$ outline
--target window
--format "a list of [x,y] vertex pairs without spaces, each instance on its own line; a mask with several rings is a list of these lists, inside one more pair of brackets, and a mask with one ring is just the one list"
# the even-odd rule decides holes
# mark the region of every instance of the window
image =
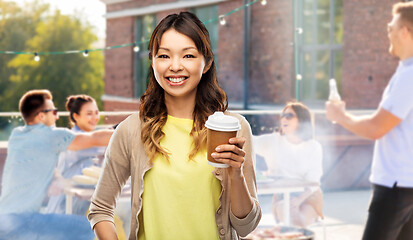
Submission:
[[135,66],[134,71],[135,87],[134,91],[136,97],[140,97],[146,90],[148,82],[148,78],[150,63],[148,56],[149,51],[147,51],[150,37],[152,33],[156,26],[156,19],[155,15],[147,15],[145,16],[137,17],[135,26],[136,40],[134,41],[145,42],[139,45],[140,51],[136,52],[134,56],[134,60]]
[[317,105],[321,102],[324,102],[328,97],[329,86],[328,81],[332,78],[336,78],[339,88],[341,84],[342,52],[343,26],[342,18],[343,14],[343,0],[305,0],[297,2],[295,9],[295,19],[298,27],[303,29],[303,33],[297,36],[297,46],[296,51],[297,61],[297,73],[303,75],[298,87],[299,93],[299,100],[311,104]]
[[[202,22],[205,22],[209,20],[218,18],[218,8],[217,4],[212,6],[203,7],[195,8],[191,9],[191,12],[195,14]],[[216,67],[218,68],[218,58],[217,54],[218,42],[218,31],[219,29],[217,21],[205,24],[206,27],[209,33],[211,42],[211,46],[214,53]]]

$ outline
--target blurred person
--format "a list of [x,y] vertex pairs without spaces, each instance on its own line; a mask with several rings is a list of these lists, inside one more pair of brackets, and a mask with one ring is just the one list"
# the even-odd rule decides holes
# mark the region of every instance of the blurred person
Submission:
[[[82,169],[96,165],[100,167],[101,163],[99,159],[103,157],[106,147],[93,147],[81,150],[67,150],[61,153],[60,152],[57,168],[57,176],[48,191],[59,192],[62,194],[55,196],[50,196],[45,213],[55,213],[64,214],[66,211],[66,197],[63,193],[64,179],[70,179],[76,175],[82,175]],[[69,113],[69,117],[73,132],[78,133],[82,133],[91,132],[95,130],[100,118],[99,110],[97,105],[95,99],[87,95],[81,94],[79,95],[72,95],[68,97],[65,105],[66,109]],[[72,214],[84,215],[88,212],[90,201],[81,199],[74,197],[72,204]],[[115,216],[115,221],[117,224],[118,239],[126,239],[123,226],[124,222],[119,217]],[[123,211],[130,211],[130,207],[126,207]]]
[[[320,183],[322,172],[322,148],[320,143],[314,139],[313,125],[310,112],[307,106],[298,102],[289,102],[283,109],[280,118],[280,125],[279,132],[275,132],[270,134],[265,134],[253,137],[254,148],[256,153],[264,157],[268,169],[267,174],[270,177],[282,177]],[[292,194],[291,201],[291,221],[293,225],[303,227],[315,222],[319,216],[323,218],[322,210],[323,206],[323,197],[320,187],[306,188],[305,192]],[[277,222],[284,220],[283,208],[284,200],[280,200],[278,196],[274,194],[273,205],[273,214]]]
[[[61,188],[64,185],[62,179],[70,179],[76,175],[82,175],[82,169],[99,164],[99,162],[94,162],[100,158],[98,157],[103,157],[106,147],[93,147],[75,151],[73,150],[68,150],[61,153],[60,154],[57,166],[58,176],[53,183],[51,187]],[[69,117],[73,132],[78,133],[85,133],[94,131],[100,118],[99,110],[95,100],[90,96],[81,94],[83,95],[72,95],[67,98],[66,104],[66,109],[69,113]],[[61,194],[57,196],[51,196],[48,203],[46,211],[48,213],[65,213],[65,196],[61,190]],[[72,210],[73,214],[84,215],[87,211],[91,202],[74,197]]]
[[130,116],[119,125],[105,154],[105,166],[91,203],[89,219],[98,239],[117,239],[113,222],[113,210],[116,204],[116,199],[129,176],[131,176],[132,192],[131,196],[132,200],[130,239],[237,239],[250,233],[258,224],[261,217],[261,210],[257,200],[254,170],[254,160],[251,142],[251,130],[247,121],[240,115],[227,113],[241,121],[241,129],[236,137],[230,139],[228,144],[218,146],[215,152],[210,155],[218,161],[230,166],[225,169],[216,169],[208,164],[206,144],[206,128],[204,124],[208,117],[216,111],[225,112],[227,108],[227,95],[218,85],[214,60],[207,29],[196,16],[188,12],[169,15],[162,20],[153,31],[149,45],[151,65],[148,89],[141,98],[140,112]]
[[[60,153],[67,149],[78,150],[95,146],[106,146],[114,130],[102,130],[91,133],[74,133],[68,129],[55,127],[56,120],[59,118],[52,99],[52,94],[47,90],[32,90],[25,93],[20,100],[19,109],[25,122],[24,126],[18,127],[13,130],[8,142],[8,151],[5,163],[2,181],[2,189],[0,199],[0,212],[2,223],[8,219],[14,219],[11,225],[3,224],[0,228],[0,233],[7,232],[16,238],[20,235],[28,232],[36,236],[42,232],[36,232],[36,229],[43,230],[45,224],[50,224],[49,228],[66,229],[72,239],[81,236],[76,235],[77,231],[88,234],[90,230],[84,229],[86,219],[76,216],[58,217],[54,214],[48,215],[37,214],[41,209],[42,203],[47,194],[47,190],[52,180],[55,167]],[[62,225],[72,226],[72,231]],[[24,228],[18,226],[17,218]],[[73,226],[72,220],[79,224]],[[56,221],[56,217],[61,220]],[[47,231],[43,234],[51,233]]]
[[393,4],[392,12],[393,18],[387,26],[388,37],[390,42],[389,52],[400,59],[398,67],[385,89],[380,103],[375,113],[371,115],[357,116],[348,113],[345,109],[345,102],[326,102],[326,113],[328,120],[336,122],[345,128],[360,136],[375,140],[375,145],[370,179],[373,190],[368,217],[363,237],[364,240],[384,240],[395,239],[402,240],[413,239],[413,103],[413,2]]

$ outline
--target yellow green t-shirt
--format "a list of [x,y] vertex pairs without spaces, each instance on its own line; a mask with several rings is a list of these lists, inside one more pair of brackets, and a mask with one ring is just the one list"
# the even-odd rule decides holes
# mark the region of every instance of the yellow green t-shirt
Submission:
[[139,219],[140,224],[139,228],[138,239],[153,240],[178,239],[182,240],[186,239],[191,240],[195,239],[200,240],[220,239],[215,218],[215,214],[219,206],[219,198],[221,191],[221,186],[219,181],[212,172],[214,168],[207,163],[207,155],[206,150],[202,150],[195,155],[194,159],[189,160],[189,154],[193,146],[193,139],[189,134],[192,128],[193,120],[189,119],[184,119],[168,116],[167,121],[162,130],[165,134],[165,136],[160,143],[162,147],[170,152],[170,157],[169,161],[164,157],[159,154],[154,160],[154,166],[144,175],[144,191],[142,197],[143,204]]

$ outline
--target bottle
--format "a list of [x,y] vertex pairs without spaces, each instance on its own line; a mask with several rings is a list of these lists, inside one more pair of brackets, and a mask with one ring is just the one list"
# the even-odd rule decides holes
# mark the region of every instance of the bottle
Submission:
[[[336,80],[334,79],[330,79],[329,82],[329,87],[330,91],[329,92],[329,96],[328,100],[332,102],[336,102],[341,101],[341,98],[338,92],[337,87]],[[334,121],[331,123],[336,124],[336,122]]]
[[341,101],[341,98],[338,92],[337,87],[336,80],[334,79],[330,79],[329,82],[329,90],[330,88],[329,96],[328,100],[334,102],[338,101]]

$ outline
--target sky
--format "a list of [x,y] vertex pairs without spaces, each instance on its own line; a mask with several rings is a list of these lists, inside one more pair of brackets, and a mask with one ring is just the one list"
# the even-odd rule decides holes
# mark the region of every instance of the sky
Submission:
[[[106,8],[105,4],[99,0],[41,0],[46,3],[50,3],[51,9],[56,9],[56,8],[60,10],[62,14],[69,14],[67,15],[73,14],[77,11],[83,13],[83,15],[87,16],[87,20],[96,28],[98,36],[101,42],[105,37],[106,22],[103,16],[105,14]],[[20,5],[26,2],[30,2],[30,0],[12,0]]]

